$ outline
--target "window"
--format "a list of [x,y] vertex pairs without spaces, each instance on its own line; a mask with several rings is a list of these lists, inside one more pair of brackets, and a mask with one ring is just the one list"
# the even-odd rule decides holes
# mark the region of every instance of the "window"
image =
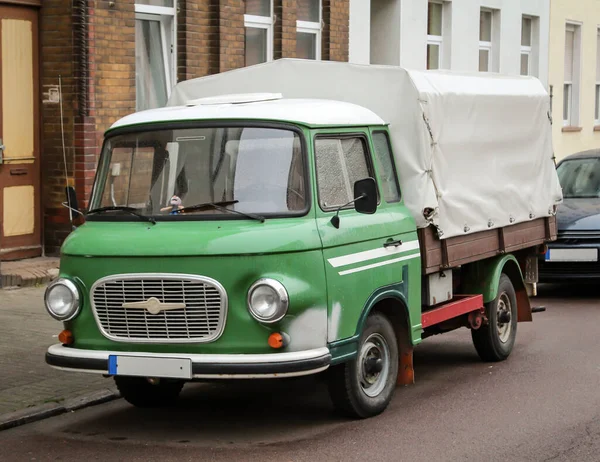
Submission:
[[587,158],[568,160],[561,163],[557,170],[559,181],[563,190],[563,194],[564,198],[595,198],[600,197],[600,163],[599,159],[595,157]]
[[524,76],[531,75],[532,41],[532,19],[528,17],[523,16],[522,20],[521,39],[521,51],[520,70],[520,74]]
[[176,81],[176,42],[175,38],[176,24],[176,10],[174,0],[139,0],[135,5],[135,35],[136,79],[136,111],[164,106]]
[[577,126],[579,114],[579,97],[580,63],[580,26],[573,24],[567,24],[565,34],[565,46],[563,100],[563,126]]
[[596,60],[596,74],[595,97],[595,125],[598,126],[600,125],[600,29],[598,29],[597,37]]
[[297,17],[296,48],[296,58],[307,59],[321,60],[321,0],[297,0]]
[[319,197],[319,204],[323,210],[330,210],[344,205],[353,200],[353,190],[355,182],[370,176],[366,157],[367,153],[365,139],[361,137],[346,137],[340,138],[320,137],[315,140],[316,166]]
[[376,161],[384,197],[387,203],[400,202],[400,192],[395,165],[392,156],[391,147],[388,136],[386,132],[375,132],[373,135],[373,141],[375,152],[375,157]]
[[240,213],[295,215],[303,213],[308,209],[307,178],[305,171],[305,156],[299,134],[286,128],[233,127],[216,127],[176,128],[135,132],[111,137],[104,145],[93,201],[94,206],[129,206],[144,214],[167,218],[177,207],[170,204],[174,195],[180,198],[183,206],[224,201],[223,208],[203,207],[171,218],[205,218],[226,215],[230,218],[246,219]]
[[427,69],[439,69],[442,65],[443,26],[443,4],[436,2],[429,2],[428,5],[427,30]]
[[273,60],[273,7],[272,0],[252,0],[245,2],[246,7],[244,19],[245,27],[245,65],[249,66]]
[[493,15],[491,10],[480,10],[479,51],[479,72],[489,72],[492,68],[491,64],[492,60],[492,39]]

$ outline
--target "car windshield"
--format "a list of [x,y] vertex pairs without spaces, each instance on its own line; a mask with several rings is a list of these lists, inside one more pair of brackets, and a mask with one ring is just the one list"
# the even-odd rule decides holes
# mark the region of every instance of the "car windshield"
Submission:
[[299,134],[289,129],[249,127],[213,127],[155,130],[118,135],[108,139],[103,149],[99,170],[89,209],[111,208],[101,216],[113,216],[118,212],[114,207],[128,207],[144,215],[173,219],[222,215],[243,220],[243,213],[280,216],[301,214],[308,209],[305,166]]
[[600,197],[600,158],[582,158],[563,161],[559,166],[557,170],[559,180],[563,190],[563,196],[566,198],[593,198]]

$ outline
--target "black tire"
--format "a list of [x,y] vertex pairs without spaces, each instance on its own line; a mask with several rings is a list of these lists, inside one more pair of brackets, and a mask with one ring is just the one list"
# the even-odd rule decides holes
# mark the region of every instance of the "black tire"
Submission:
[[[398,370],[398,346],[396,336],[392,325],[385,315],[377,313],[368,317],[359,340],[357,357],[350,361],[330,368],[328,372],[328,384],[330,397],[337,411],[345,415],[355,418],[368,418],[379,414],[385,410],[392,398],[396,385]],[[379,373],[373,372],[379,365],[383,368]],[[366,383],[367,378],[371,380],[375,380],[375,384]],[[366,374],[367,369],[372,373]],[[378,357],[382,360],[379,364]]]
[[[478,329],[471,331],[474,345],[478,354],[483,361],[497,362],[507,359],[512,351],[516,339],[517,329],[517,305],[515,289],[509,277],[502,273],[499,283],[498,292],[496,299],[486,305],[485,312],[489,322]],[[499,322],[499,310],[509,313],[511,321],[503,323]],[[510,329],[508,333],[503,333],[506,328]],[[507,303],[510,303],[510,307],[506,307]]]
[[175,404],[183,387],[184,382],[179,380],[173,380],[161,379],[155,384],[150,383],[145,377],[136,377],[116,376],[114,378],[116,385],[122,396],[125,400],[136,407],[145,408],[151,408],[169,406]]

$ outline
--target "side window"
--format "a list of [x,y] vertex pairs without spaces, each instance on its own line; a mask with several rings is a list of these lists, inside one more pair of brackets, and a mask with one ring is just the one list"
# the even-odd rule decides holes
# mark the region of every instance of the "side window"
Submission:
[[400,202],[400,191],[394,162],[393,161],[388,136],[386,132],[375,132],[372,137],[375,151],[375,156],[381,182],[381,186],[385,200],[389,203]]
[[366,155],[367,153],[365,139],[361,137],[350,137],[330,138],[318,137],[315,141],[315,149],[319,202],[322,209],[326,210],[345,205],[353,199],[353,190],[355,182],[370,176]]

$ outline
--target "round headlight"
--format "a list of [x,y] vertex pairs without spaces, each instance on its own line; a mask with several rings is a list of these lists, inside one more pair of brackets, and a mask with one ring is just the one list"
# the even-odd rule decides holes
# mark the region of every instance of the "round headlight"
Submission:
[[248,307],[251,314],[256,320],[266,323],[273,323],[279,321],[286,315],[289,303],[288,295],[284,286],[278,281],[271,279],[261,279],[252,285],[248,293]]
[[74,318],[78,314],[79,308],[79,292],[75,284],[69,280],[61,278],[49,285],[45,293],[45,305],[48,312],[54,319],[61,321],[67,321]]

